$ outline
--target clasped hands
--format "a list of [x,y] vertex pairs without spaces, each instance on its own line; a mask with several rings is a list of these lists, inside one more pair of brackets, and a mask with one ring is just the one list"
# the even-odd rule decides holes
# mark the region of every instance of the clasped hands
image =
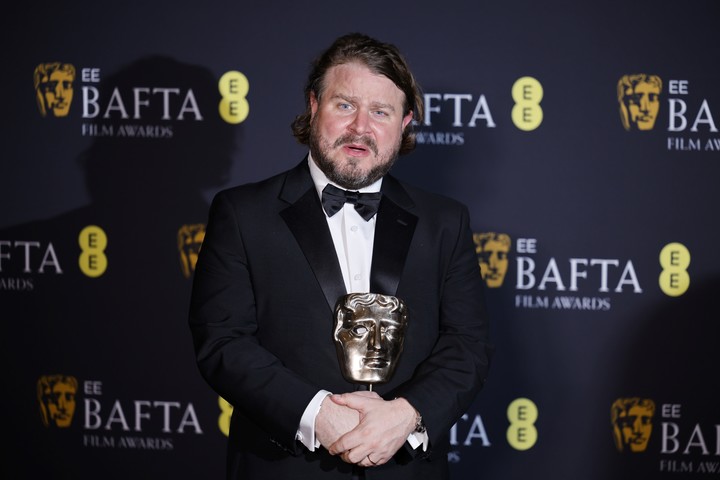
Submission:
[[414,431],[417,413],[407,400],[400,398],[388,401],[380,397],[376,392],[366,391],[358,391],[349,393],[330,395],[323,400],[315,425],[317,440],[333,455],[339,455],[345,462],[366,467],[376,466],[386,463],[402,446],[410,433]]

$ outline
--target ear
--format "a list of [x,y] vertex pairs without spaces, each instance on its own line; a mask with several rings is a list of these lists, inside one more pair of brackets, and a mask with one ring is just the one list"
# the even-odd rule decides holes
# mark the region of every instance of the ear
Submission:
[[311,91],[309,96],[309,100],[311,111],[311,119],[314,117],[318,109],[319,105],[319,104],[318,100],[314,91]]
[[406,130],[405,129],[412,120],[414,115],[412,110],[403,118],[402,123],[402,131]]

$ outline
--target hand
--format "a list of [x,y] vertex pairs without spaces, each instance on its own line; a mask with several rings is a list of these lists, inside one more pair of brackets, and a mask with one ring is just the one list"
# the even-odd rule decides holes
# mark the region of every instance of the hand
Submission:
[[327,449],[333,443],[344,434],[350,431],[358,425],[359,421],[359,412],[350,408],[328,400],[333,395],[328,395],[323,401],[315,421],[315,435],[320,444]]
[[345,462],[367,467],[377,466],[386,463],[404,444],[408,436],[415,428],[417,412],[407,400],[400,398],[390,401],[386,401],[373,392],[353,392],[340,395],[333,395],[330,400],[334,403],[359,411],[359,425],[339,438],[328,449],[332,455],[340,455]]

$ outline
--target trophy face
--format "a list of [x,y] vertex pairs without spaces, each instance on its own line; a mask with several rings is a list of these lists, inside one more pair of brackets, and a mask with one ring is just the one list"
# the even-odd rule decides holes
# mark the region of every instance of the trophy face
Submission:
[[394,372],[403,348],[404,335],[407,324],[407,308],[401,300],[395,297],[371,293],[353,293],[340,298],[336,307],[334,337],[340,368],[346,380],[357,383],[383,383],[389,381]]

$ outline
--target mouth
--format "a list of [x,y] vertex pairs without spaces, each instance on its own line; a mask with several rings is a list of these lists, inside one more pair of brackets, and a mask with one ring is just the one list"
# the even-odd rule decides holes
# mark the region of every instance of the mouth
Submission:
[[363,156],[368,155],[369,151],[367,147],[363,145],[355,143],[350,144],[346,144],[342,146],[343,151],[347,154],[353,156]]
[[383,358],[373,357],[367,357],[363,359],[363,366],[367,368],[375,368],[379,369],[387,367],[389,363],[389,361]]
[[340,147],[347,155],[360,157],[369,155],[371,153],[377,156],[378,152],[377,146],[372,138],[353,135],[344,135],[336,140],[334,147]]

